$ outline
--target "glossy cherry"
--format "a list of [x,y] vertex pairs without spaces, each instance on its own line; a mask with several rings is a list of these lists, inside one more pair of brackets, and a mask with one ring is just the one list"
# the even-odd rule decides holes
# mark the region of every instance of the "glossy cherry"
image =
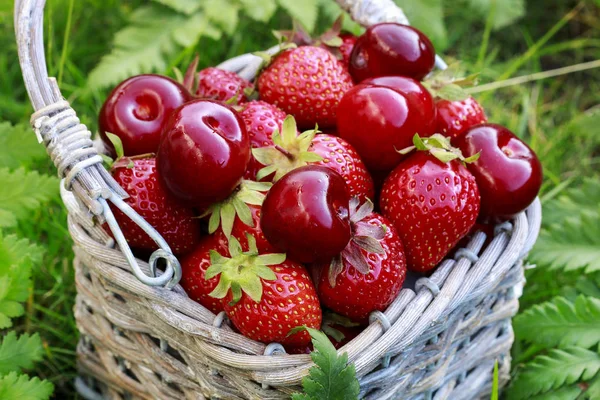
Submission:
[[195,100],[184,105],[174,112],[162,135],[157,158],[158,171],[166,186],[174,195],[187,203],[201,208],[224,199],[229,196],[239,183],[246,169],[250,156],[250,144],[244,123],[238,115],[231,107],[209,100]]
[[322,260],[329,260],[345,248],[351,237],[351,228],[349,218],[349,203],[350,197],[344,179],[336,172],[326,167],[309,165],[291,171],[273,185],[265,199],[262,208],[261,225],[265,236],[272,245],[295,260],[306,263]]
[[381,76],[383,77],[368,78],[361,82],[361,84],[379,86],[389,87],[396,90],[405,95],[412,105],[413,109],[420,113],[420,118],[424,135],[427,136],[434,133],[436,120],[436,108],[433,96],[429,92],[419,81],[408,77],[398,76]]
[[433,68],[435,61],[435,50],[430,40],[420,31],[412,27],[396,23],[382,23],[371,26],[363,35],[359,37],[353,49],[350,59],[349,70],[355,82],[360,82],[367,78],[372,77],[391,75],[408,76],[420,80],[426,76]]
[[121,139],[124,150],[124,155],[131,156],[149,153],[157,153],[161,133],[172,111],[193,98],[182,85],[167,77],[158,75],[140,75],[128,79],[119,84],[109,95],[103,105],[99,115],[99,129],[101,138],[110,152],[114,155],[114,147],[105,134],[107,132],[115,134]]
[[481,196],[481,206],[480,217],[492,219],[497,218],[507,218],[524,210],[531,204],[539,192],[543,180],[542,166],[533,150],[526,144],[505,127],[494,124],[483,124],[472,128],[462,136],[454,140],[454,145],[460,148],[465,157],[481,152],[478,160],[466,166],[475,177]]
[[424,124],[422,120],[422,112],[418,105],[413,104],[408,95],[389,87],[368,85],[361,85],[356,86],[346,93],[339,104],[337,118],[338,134],[355,148],[367,166],[371,171],[389,171],[395,167],[404,156],[397,151],[412,145],[412,138],[417,133],[422,137],[427,137],[434,133],[431,124]]

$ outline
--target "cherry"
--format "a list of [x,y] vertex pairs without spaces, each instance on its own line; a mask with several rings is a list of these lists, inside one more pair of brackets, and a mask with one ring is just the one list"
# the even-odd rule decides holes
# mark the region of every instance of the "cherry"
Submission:
[[113,133],[121,139],[124,150],[124,155],[131,156],[149,153],[156,153],[159,143],[162,130],[173,110],[193,98],[182,85],[167,77],[158,75],[140,75],[125,80],[113,89],[104,103],[99,115],[99,127],[100,135],[108,150],[115,156],[114,148],[105,132]]
[[372,171],[389,171],[398,164],[403,157],[398,151],[412,145],[412,138],[417,133],[422,137],[428,137],[433,133],[432,124],[422,121],[422,111],[419,103],[411,101],[413,94],[409,95],[389,87],[366,85],[360,84],[348,91],[339,103],[337,118],[338,134],[355,148],[367,166]]
[[524,210],[534,201],[541,187],[543,176],[541,164],[533,150],[505,127],[494,124],[481,124],[470,129],[464,135],[454,139],[454,145],[460,148],[464,156],[468,157],[480,152],[480,156],[478,160],[466,166],[475,177],[481,196],[481,208],[480,215],[483,219],[508,218]]
[[329,260],[345,248],[351,237],[351,228],[349,218],[349,204],[350,196],[344,179],[336,172],[323,166],[309,165],[292,170],[272,186],[265,199],[262,208],[261,225],[264,235],[271,244],[282,252],[286,252],[290,258],[305,263],[321,260]]
[[229,106],[210,100],[197,100],[187,103],[174,111],[170,120],[163,132],[157,156],[158,171],[165,185],[175,196],[189,204],[202,208],[227,198],[240,182],[250,159],[250,144],[244,123],[236,112]]
[[365,78],[389,75],[395,75],[408,76],[420,80],[426,76],[433,68],[435,61],[435,50],[430,40],[420,31],[412,27],[396,23],[382,23],[369,27],[364,34],[358,38],[350,57],[349,70],[355,82],[362,82]]
[[419,81],[408,77],[396,76],[385,76],[381,77],[369,78],[361,82],[361,84],[389,87],[398,91],[406,96],[412,104],[413,108],[420,112],[420,117],[422,125],[422,130],[426,137],[434,133],[436,120],[436,108],[433,96],[429,92]]

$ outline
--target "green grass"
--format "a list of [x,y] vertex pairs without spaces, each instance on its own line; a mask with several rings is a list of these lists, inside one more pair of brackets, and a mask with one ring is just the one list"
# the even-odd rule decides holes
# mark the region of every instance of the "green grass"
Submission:
[[[600,58],[600,9],[593,1],[550,0],[543,2],[529,1],[526,18],[499,31],[492,31],[484,19],[476,19],[462,7],[445,7],[448,48],[444,55],[449,59],[460,59],[467,72],[480,72],[483,83],[580,63]],[[544,199],[554,196],[600,169],[600,135],[593,111],[600,111],[600,70],[592,70],[478,94],[492,121],[504,124],[529,142],[541,158],[545,169]],[[46,357],[34,373],[55,383],[57,399],[74,397],[72,381],[75,374],[75,346],[78,335],[72,314],[75,292],[71,244],[66,227],[66,211],[57,201],[39,210],[16,228],[16,233],[46,247],[44,261],[34,274],[34,286],[25,317],[18,321],[18,331],[39,332],[44,341]],[[45,29],[46,51],[50,75],[59,78],[64,95],[75,107],[80,117],[92,130],[96,130],[96,116],[107,91],[90,91],[85,85],[88,73],[109,50],[113,34],[124,26],[130,12],[145,1],[139,0],[124,2],[116,0],[48,0]],[[184,49],[172,58],[172,65],[183,69],[198,51],[202,66],[214,64],[240,53],[266,48],[274,43],[269,30],[289,26],[289,18],[278,12],[265,27],[252,21],[242,20],[236,33],[221,42],[203,38],[194,48]],[[11,1],[0,0],[0,104],[0,120],[27,124],[31,112],[18,65],[12,25]],[[561,289],[559,276],[556,290],[526,292],[525,304],[548,299]],[[42,162],[35,166],[38,171],[55,173],[49,162]],[[530,281],[535,288],[535,274],[531,274]],[[162,71],[172,75],[172,70]]]

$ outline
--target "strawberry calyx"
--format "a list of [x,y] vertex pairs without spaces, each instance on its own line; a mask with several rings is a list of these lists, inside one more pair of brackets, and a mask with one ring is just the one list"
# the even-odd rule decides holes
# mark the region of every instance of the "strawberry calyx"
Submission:
[[281,264],[286,260],[286,253],[259,254],[256,243],[256,239],[251,235],[247,234],[249,250],[244,252],[238,240],[234,237],[229,238],[229,252],[231,257],[225,257],[214,250],[210,250],[210,258],[211,266],[206,270],[205,277],[206,281],[220,275],[219,282],[216,287],[209,295],[214,298],[223,299],[231,289],[232,297],[231,306],[241,299],[242,293],[246,293],[249,297],[257,303],[261,301],[263,290],[261,279],[269,281],[276,280],[276,274],[267,266]]
[[294,117],[289,115],[284,119],[281,134],[277,128],[272,135],[273,147],[253,148],[252,153],[255,159],[266,166],[258,171],[256,179],[260,180],[267,176],[276,173],[272,182],[275,182],[289,172],[295,169],[306,165],[311,162],[318,162],[323,160],[322,156],[308,150],[318,131],[318,127],[312,130],[306,131],[299,135],[297,133],[297,126]]
[[367,256],[360,250],[364,250],[368,253],[379,254],[384,254],[384,250],[380,242],[385,236],[387,229],[386,225],[375,226],[363,221],[374,211],[374,204],[368,199],[361,206],[358,197],[354,197],[350,200],[349,209],[349,218],[351,223],[352,237],[345,249],[339,255],[332,258],[330,265],[328,279],[329,283],[332,288],[336,286],[336,278],[342,272],[344,259],[359,272],[366,275],[370,272]]
[[261,206],[265,198],[267,191],[272,187],[272,183],[268,182],[258,182],[247,180],[243,180],[240,184],[229,197],[222,201],[211,205],[200,217],[204,217],[210,215],[208,229],[210,234],[214,233],[220,226],[227,239],[230,240],[236,216],[247,226],[254,227],[254,222],[252,217],[252,213],[248,205],[252,205]]
[[107,155],[101,154],[103,161],[107,168],[113,170],[119,168],[134,168],[134,160],[144,159],[153,157],[156,155],[153,153],[149,153],[132,156],[125,156],[122,142],[119,136],[109,132],[106,132],[106,135],[115,149],[116,157],[113,159]]
[[401,154],[407,154],[414,150],[421,151],[426,151],[443,163],[447,163],[457,159],[464,163],[471,163],[477,161],[480,156],[480,152],[477,153],[469,157],[464,157],[460,149],[452,146],[449,139],[441,134],[437,133],[427,138],[421,138],[417,133],[413,137],[413,145],[398,151]]
[[458,62],[454,63],[444,70],[437,71],[431,74],[422,83],[434,97],[450,101],[462,101],[468,98],[471,95],[464,89],[471,87],[476,86],[478,82],[479,73],[472,74],[465,77],[456,77],[461,74]]
[[330,28],[317,38],[313,38],[297,21],[293,20],[293,29],[273,32],[279,39],[295,43],[298,46],[312,45],[313,46],[321,46],[325,47],[334,54],[340,60],[342,56],[338,49],[344,43],[340,35],[342,30],[344,14],[341,14],[334,22]]

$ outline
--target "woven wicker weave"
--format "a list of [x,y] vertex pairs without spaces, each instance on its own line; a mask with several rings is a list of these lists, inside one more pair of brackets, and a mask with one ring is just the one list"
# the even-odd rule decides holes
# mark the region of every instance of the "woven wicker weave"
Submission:
[[[124,193],[99,163],[89,132],[62,97],[54,79],[47,77],[43,49],[42,24],[44,0],[18,0],[14,9],[21,66],[25,82],[35,111],[32,124],[39,139],[44,142],[62,177],[61,193],[69,214],[69,231],[74,241],[77,296],[75,312],[81,335],[78,351],[78,363],[81,376],[75,384],[85,398],[204,399],[281,399],[298,390],[301,379],[312,365],[309,355],[283,355],[279,347],[255,342],[234,332],[225,321],[191,300],[177,284],[179,264],[164,243],[157,239],[160,246],[150,264],[129,259],[126,246],[118,246],[101,227],[105,221],[112,223],[107,201],[119,206]],[[355,365],[361,386],[361,399],[475,399],[490,396],[493,363],[499,361],[501,385],[507,382],[510,364],[509,350],[513,341],[511,318],[518,310],[518,299],[523,283],[522,260],[536,240],[541,220],[540,203],[536,200],[526,212],[497,227],[493,241],[483,249],[485,234],[477,233],[466,248],[458,251],[455,260],[445,260],[430,278],[412,279],[385,312],[372,314],[370,325],[357,337],[341,349]],[[356,21],[366,26],[383,21],[407,22],[401,11],[389,0],[337,0]],[[246,54],[220,65],[250,78],[256,73],[256,59]],[[156,258],[166,258],[168,268],[155,276]]]

